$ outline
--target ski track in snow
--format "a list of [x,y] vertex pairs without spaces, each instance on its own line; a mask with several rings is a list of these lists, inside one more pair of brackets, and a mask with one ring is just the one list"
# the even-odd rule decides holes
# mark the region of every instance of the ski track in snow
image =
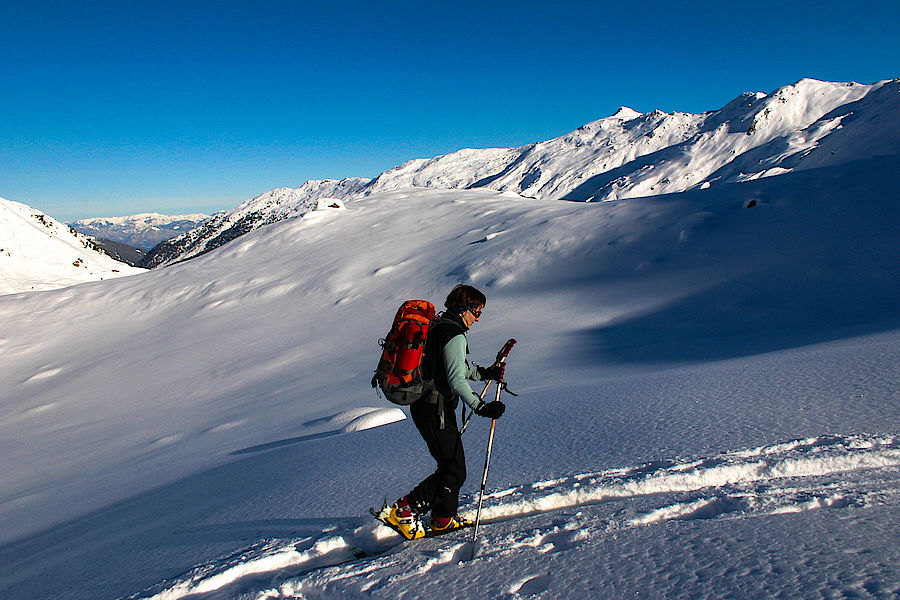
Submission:
[[[476,561],[496,554],[528,550],[540,553],[562,552],[574,548],[587,537],[679,520],[747,518],[879,504],[896,494],[896,472],[900,465],[900,437],[827,435],[775,445],[731,452],[697,460],[652,462],[633,467],[581,474],[486,493],[481,522],[487,525],[569,509],[577,509],[608,503],[623,503],[613,518],[605,520],[580,512],[565,520],[556,519],[542,527],[482,528]],[[379,587],[434,571],[469,559],[469,531],[408,545],[393,532],[367,519],[345,517],[312,537],[264,540],[242,551],[197,568],[173,581],[165,582],[128,598],[162,600],[234,597],[262,599],[306,596],[328,584],[355,582],[358,593],[367,594]],[[538,595],[550,585],[551,574],[536,574],[519,580],[507,590],[512,598]],[[469,497],[463,514],[473,519],[476,497]],[[636,512],[626,500],[647,499]],[[406,549],[422,556],[411,561]]]

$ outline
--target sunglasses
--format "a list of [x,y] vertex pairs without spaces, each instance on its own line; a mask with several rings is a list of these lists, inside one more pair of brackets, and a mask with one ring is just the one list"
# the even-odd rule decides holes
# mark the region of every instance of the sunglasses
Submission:
[[482,313],[482,309],[477,309],[473,307],[467,307],[467,311],[472,313],[473,316],[479,319]]

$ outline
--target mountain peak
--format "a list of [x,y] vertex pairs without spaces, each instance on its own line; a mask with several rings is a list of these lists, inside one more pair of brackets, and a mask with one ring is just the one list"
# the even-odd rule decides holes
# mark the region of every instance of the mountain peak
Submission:
[[638,117],[643,114],[626,106],[620,106],[618,110],[611,117],[626,120],[630,120]]

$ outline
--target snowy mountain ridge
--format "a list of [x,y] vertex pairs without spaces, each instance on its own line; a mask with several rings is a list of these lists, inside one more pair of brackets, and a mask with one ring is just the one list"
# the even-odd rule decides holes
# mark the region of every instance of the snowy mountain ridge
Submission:
[[465,149],[428,159],[413,159],[368,180],[357,178],[306,182],[301,188],[272,190],[212,219],[200,230],[192,231],[161,245],[145,266],[168,264],[197,256],[255,228],[306,213],[322,195],[349,201],[372,194],[409,188],[470,189],[483,188],[541,199],[606,201],[679,192],[700,187],[751,180],[811,168],[843,164],[866,158],[900,153],[900,78],[868,85],[804,79],[770,93],[744,93],[719,110],[698,114],[656,111],[644,114],[623,106],[611,116],[594,121],[558,138],[516,148]]
[[0,295],[27,291],[51,289],[83,282],[104,279],[145,272],[113,259],[98,248],[91,239],[35,209],[26,205],[0,198],[0,231],[4,232],[0,243]]
[[165,215],[152,212],[118,217],[98,217],[82,219],[69,223],[71,227],[80,233],[93,237],[106,239],[147,250],[151,249],[160,242],[195,228],[210,217],[205,214]]
[[[746,92],[719,110],[700,114],[654,112],[643,114],[624,107],[611,117],[597,120],[563,136],[517,149],[476,151],[465,150],[426,161],[412,161],[378,176],[367,186],[366,193],[411,187],[482,187],[536,198],[602,201],[679,192],[706,184],[733,182],[784,173],[791,170],[841,164],[855,160],[900,152],[900,133],[894,125],[900,121],[900,78],[869,85],[802,80],[768,94]],[[868,149],[853,146],[854,152],[836,152],[842,144],[829,144],[829,153],[815,152],[816,161],[809,158],[829,135],[841,132],[840,138],[850,137],[844,127],[868,138]],[[501,156],[508,162],[489,177],[464,177],[479,158],[482,162]],[[867,117],[873,113],[894,119],[875,128]],[[757,148],[753,162],[740,159]],[[441,185],[442,181],[451,180],[454,173],[459,184]]]
[[351,197],[363,189],[368,180],[364,178],[352,178],[343,180],[318,180],[308,181],[299,188],[278,188],[246,201],[232,211],[219,212],[195,229],[159,244],[150,251],[144,261],[143,266],[153,267],[168,263],[176,262],[197,256],[216,248],[256,228],[289,218],[300,216],[317,208],[320,198],[333,197],[338,199]]

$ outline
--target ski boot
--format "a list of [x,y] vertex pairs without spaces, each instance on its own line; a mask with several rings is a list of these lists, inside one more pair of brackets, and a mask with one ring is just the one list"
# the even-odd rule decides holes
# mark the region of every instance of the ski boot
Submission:
[[472,525],[468,520],[458,516],[446,517],[432,517],[431,525],[431,529],[435,534],[439,534],[470,526]]
[[425,536],[425,529],[421,522],[419,515],[415,512],[408,502],[407,497],[403,497],[391,506],[384,520],[391,524],[405,537],[410,540],[417,539]]

